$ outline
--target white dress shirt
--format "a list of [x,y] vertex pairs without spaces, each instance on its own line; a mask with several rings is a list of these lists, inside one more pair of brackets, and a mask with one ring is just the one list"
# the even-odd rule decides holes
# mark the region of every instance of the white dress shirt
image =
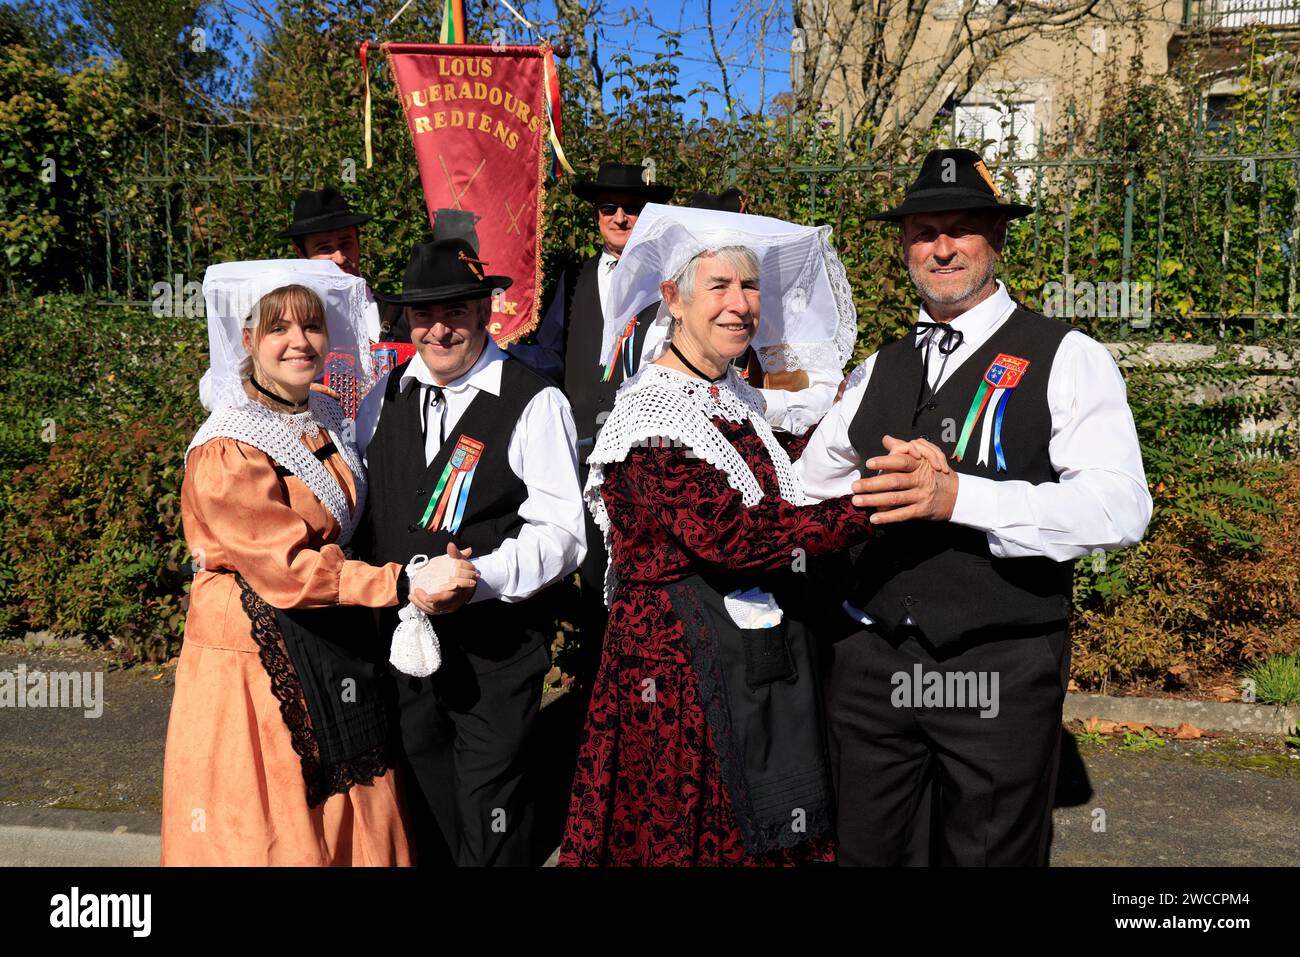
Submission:
[[[1052,425],[1048,457],[1060,481],[1036,484],[960,474],[952,521],[985,532],[992,556],[1003,558],[1041,556],[1057,561],[1073,560],[1099,549],[1112,549],[1133,544],[1143,536],[1153,508],[1124,381],[1110,353],[1099,343],[1074,329],[1061,340],[1046,387]],[[818,501],[851,493],[851,483],[863,476],[863,462],[849,440],[847,431],[868,387],[876,357],[874,353],[852,372],[847,390],[821,423],[795,467],[807,495]],[[996,293],[950,322],[965,337],[945,362],[936,342],[931,346],[928,377],[932,389],[937,389],[1010,318],[1016,306],[1000,281]],[[928,329],[914,338],[919,349],[938,330]],[[894,401],[911,403],[915,396],[897,396]],[[917,321],[932,321],[923,307]],[[885,453],[883,447],[867,456]]]
[[597,267],[597,275],[598,293],[602,316],[606,315],[609,291],[614,267],[616,266],[619,257],[606,250],[602,250]]
[[367,333],[372,343],[377,343],[380,339],[382,328],[379,305],[376,296],[367,284],[365,288],[366,297],[365,316]]
[[[577,476],[576,433],[569,403],[558,388],[546,387],[529,402],[512,431],[507,451],[509,467],[527,487],[527,496],[517,511],[524,524],[516,537],[504,540],[492,553],[470,557],[480,576],[472,602],[495,598],[509,602],[522,601],[578,567],[586,552],[584,510]],[[445,427],[448,437],[479,390],[500,396],[502,368],[506,355],[489,336],[482,354],[468,373],[442,387],[446,406]],[[357,416],[357,445],[364,459],[382,409],[386,380],[381,380],[364,400]],[[436,401],[427,410],[424,462],[430,464],[441,448],[439,432],[440,408]],[[402,384],[412,379],[421,386],[438,385],[417,352],[403,375]]]

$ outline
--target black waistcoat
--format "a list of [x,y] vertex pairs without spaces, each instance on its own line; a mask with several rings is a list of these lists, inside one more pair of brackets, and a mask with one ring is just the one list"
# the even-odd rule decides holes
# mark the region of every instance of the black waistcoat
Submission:
[[[916,418],[912,414],[923,376],[923,352],[912,335],[879,350],[869,383],[849,428],[849,440],[863,459],[883,454],[880,437],[927,438],[947,452],[954,472],[1002,481],[1058,482],[1048,454],[1052,427],[1046,387],[1059,344],[1071,327],[1018,306],[1012,316],[946,380]],[[1026,627],[1066,621],[1070,607],[1073,564],[1039,557],[992,558],[985,532],[955,524],[915,521],[887,527],[885,534],[858,553],[850,601],[867,612],[886,634],[898,628],[909,615],[935,647],[1012,635]],[[1000,435],[1006,468],[1001,470],[990,440],[987,463],[979,464],[985,416],[997,416],[993,391],[972,430],[961,462],[953,458],[972,404],[989,367],[1001,355],[1029,361],[1016,387],[1007,392]],[[943,362],[936,344],[931,350],[930,363]]]
[[[593,445],[582,440],[593,440],[612,409],[616,392],[624,379],[622,354],[608,382],[602,382],[603,369],[600,359],[604,320],[599,298],[598,275],[600,260],[598,256],[583,264],[569,293],[569,311],[565,328],[565,357],[564,390],[572,406],[579,443],[579,460],[584,463]],[[631,366],[635,370],[640,362],[646,334],[657,312],[657,302],[640,311],[630,344],[632,349]]]
[[[416,554],[443,555],[450,541],[460,548],[472,547],[474,556],[486,556],[509,538],[516,537],[524,523],[517,510],[527,497],[527,485],[509,468],[508,445],[524,408],[549,383],[525,364],[507,356],[502,365],[500,395],[478,391],[427,468],[424,463],[420,416],[424,391],[416,383],[403,392],[398,388],[410,361],[395,368],[386,379],[383,409],[367,452],[369,485],[364,533],[365,557],[374,563],[407,562]],[[440,637],[469,640],[477,653],[490,659],[508,655],[519,642],[517,626],[537,612],[543,592],[526,601],[509,603],[493,599],[467,604],[456,613],[433,620]],[[483,443],[456,532],[419,524],[462,437]],[[396,625],[396,609],[384,610],[386,635]],[[453,494],[448,507],[457,504]]]

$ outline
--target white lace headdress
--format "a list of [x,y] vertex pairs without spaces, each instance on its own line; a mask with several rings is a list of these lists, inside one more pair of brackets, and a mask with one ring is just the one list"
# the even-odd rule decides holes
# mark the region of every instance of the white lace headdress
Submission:
[[[254,305],[267,293],[287,285],[301,285],[313,290],[324,306],[331,353],[348,357],[359,387],[368,389],[374,382],[365,322],[365,280],[342,272],[333,262],[306,260],[272,260],[224,263],[208,267],[203,284],[209,329],[212,413],[193,438],[185,454],[214,438],[232,438],[260,449],[304,482],[334,517],[340,528],[338,544],[347,545],[363,511],[367,489],[366,474],[355,445],[355,427],[332,399],[313,391],[307,411],[295,414],[280,413],[250,400],[243,386],[241,366],[247,354],[242,342],[242,331]],[[322,427],[328,432],[354,477],[356,503],[350,509],[344,491],[332,474],[301,442],[301,435],[316,435]]]
[[230,262],[215,264],[206,269],[203,284],[210,348],[209,408],[213,411],[247,401],[240,370],[247,353],[242,343],[242,332],[255,304],[267,293],[288,285],[302,285],[314,291],[324,306],[331,354],[342,356],[357,380],[358,394],[364,394],[373,383],[374,376],[367,332],[365,279],[342,272],[334,262],[299,259]]
[[[816,368],[842,369],[851,357],[857,331],[856,311],[844,268],[829,241],[831,226],[803,226],[770,217],[647,203],[639,217],[611,279],[604,321],[601,364],[611,361],[615,344],[630,317],[661,298],[660,282],[673,277],[698,253],[735,245],[748,247],[760,262],[761,321],[753,345],[766,372]],[[656,322],[669,321],[663,308]]]

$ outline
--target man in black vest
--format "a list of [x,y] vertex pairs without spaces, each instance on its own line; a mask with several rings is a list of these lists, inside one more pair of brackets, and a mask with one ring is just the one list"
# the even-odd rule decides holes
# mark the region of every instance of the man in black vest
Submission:
[[[414,246],[401,295],[389,299],[404,306],[417,354],[378,383],[358,413],[357,439],[368,465],[369,491],[359,546],[370,561],[407,563],[418,554],[468,557],[479,574],[475,590],[436,595],[441,613],[429,618],[441,642],[442,667],[426,679],[398,675],[402,746],[407,761],[408,799],[417,851],[424,863],[453,862],[462,865],[526,865],[531,859],[533,807],[529,744],[539,708],[543,679],[550,666],[548,586],[575,570],[584,553],[583,514],[574,448],[576,436],[567,400],[538,374],[497,347],[488,333],[490,295],[510,285],[510,278],[490,275],[469,242],[457,237]],[[396,608],[386,610],[381,625],[390,636],[397,624]]]
[[[914,333],[881,349],[853,372],[844,396],[821,423],[796,467],[809,495],[818,500],[855,491],[855,504],[880,510],[873,519],[883,533],[855,555],[844,611],[863,627],[836,644],[826,692],[843,864],[901,864],[928,784],[934,785],[930,862],[966,865],[1045,865],[1050,843],[1052,805],[1070,651],[1068,630],[1073,559],[1139,541],[1150,518],[1151,503],[1122,377],[1106,348],[1068,325],[1036,314],[1013,301],[995,275],[1009,220],[1032,213],[1030,206],[1004,202],[980,156],[968,150],[939,150],[928,154],[902,205],[873,218],[900,223],[904,258],[922,303]],[[950,456],[950,471],[880,472],[876,457],[900,439],[934,443]]]

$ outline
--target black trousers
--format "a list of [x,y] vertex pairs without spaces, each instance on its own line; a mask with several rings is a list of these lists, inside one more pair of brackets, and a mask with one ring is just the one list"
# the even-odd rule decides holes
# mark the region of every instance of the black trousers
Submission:
[[422,866],[530,866],[533,862],[532,833],[535,815],[531,740],[537,721],[544,678],[551,660],[541,631],[521,642],[519,654],[496,662],[470,656],[456,643],[442,642],[443,664],[437,672],[424,679],[396,674],[408,812],[416,849],[416,863]]
[[[929,861],[941,865],[1046,865],[1050,845],[1052,804],[1059,753],[1061,716],[1069,665],[1069,633],[1063,625],[1048,633],[1023,633],[936,652],[913,628],[888,638],[869,629],[856,632],[834,644],[827,687],[827,713],[833,779],[836,792],[840,863],[848,865],[891,866],[918,862],[917,835],[929,827]],[[972,687],[969,681],[950,681],[948,674],[984,675],[988,692],[997,676],[996,715],[982,718],[979,704],[957,707],[950,691],[926,703],[912,695],[919,664],[922,674],[939,673],[944,689]]]

